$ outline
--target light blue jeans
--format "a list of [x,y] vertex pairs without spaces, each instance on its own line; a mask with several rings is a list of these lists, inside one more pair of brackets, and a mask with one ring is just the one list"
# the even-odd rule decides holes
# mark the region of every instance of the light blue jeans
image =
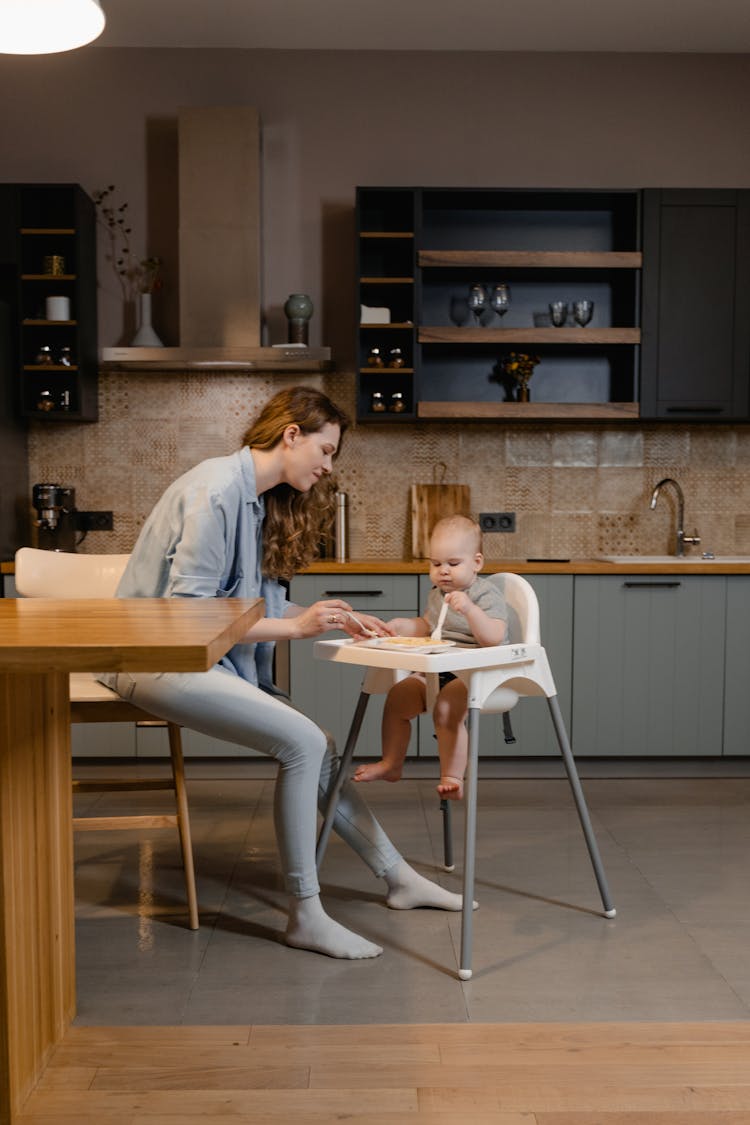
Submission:
[[[333,741],[314,722],[280,699],[272,696],[218,665],[205,673],[121,673],[106,680],[121,697],[157,716],[205,734],[245,746],[275,758],[280,766],[274,794],[274,822],[286,889],[292,895],[303,899],[319,893],[315,854],[317,827],[316,794],[318,807],[323,811],[340,762]],[[349,844],[379,878],[402,858],[352,784],[347,781],[341,791],[333,829]]]

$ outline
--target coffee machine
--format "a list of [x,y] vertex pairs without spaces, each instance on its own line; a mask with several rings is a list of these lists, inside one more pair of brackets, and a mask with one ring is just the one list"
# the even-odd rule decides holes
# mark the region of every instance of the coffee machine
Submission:
[[76,549],[76,523],[75,490],[52,483],[33,484],[32,497],[33,506],[37,513],[34,525],[37,530],[37,546],[42,549],[70,553],[74,553]]

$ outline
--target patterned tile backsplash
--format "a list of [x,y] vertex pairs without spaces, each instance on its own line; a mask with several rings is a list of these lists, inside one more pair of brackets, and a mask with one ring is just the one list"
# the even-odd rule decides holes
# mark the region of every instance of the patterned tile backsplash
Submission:
[[[538,557],[590,558],[602,554],[660,554],[672,551],[676,512],[671,489],[662,495],[654,512],[648,507],[652,489],[661,477],[675,476],[685,492],[685,531],[699,530],[703,546],[719,554],[750,554],[750,426],[567,426],[466,424],[355,425],[345,438],[336,469],[340,485],[350,496],[350,554],[356,558],[410,558],[410,484],[442,479],[470,485],[473,511],[515,511],[516,533],[485,535],[485,555],[490,559]],[[103,373],[100,379],[100,421],[91,425],[33,425],[30,434],[30,481],[52,480],[75,488],[78,508],[113,510],[114,533],[90,533],[80,549],[95,552],[128,552],[154,502],[169,482],[199,460],[236,450],[250,418],[273,393],[290,383],[290,375],[188,374],[129,373]],[[354,377],[348,373],[297,377],[297,381],[321,388],[354,416]]]

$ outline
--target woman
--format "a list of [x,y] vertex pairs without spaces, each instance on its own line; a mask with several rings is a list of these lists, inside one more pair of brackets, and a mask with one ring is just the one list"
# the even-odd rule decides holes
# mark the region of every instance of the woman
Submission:
[[[335,749],[320,727],[274,695],[270,672],[274,641],[316,636],[333,628],[359,635],[344,612],[350,608],[343,600],[320,601],[307,608],[290,604],[278,579],[289,578],[312,560],[333,502],[330,475],[348,420],[320,391],[296,386],[272,397],[248,431],[239,453],[202,462],[168,487],[144,525],[117,591],[119,597],[264,597],[266,614],[211,671],[191,674],[119,674],[102,678],[125,698],[155,714],[198,731],[266,753],[280,762],[274,801],[274,821],[286,888],[290,896],[286,944],[341,958],[377,957],[383,949],[333,921],[322,908],[315,862],[316,802],[323,809],[339,765]],[[424,906],[459,911],[462,898],[423,878],[404,861],[349,782],[343,786],[334,828],[387,885],[387,905],[398,910]],[[358,616],[381,635],[389,631],[375,618]]]

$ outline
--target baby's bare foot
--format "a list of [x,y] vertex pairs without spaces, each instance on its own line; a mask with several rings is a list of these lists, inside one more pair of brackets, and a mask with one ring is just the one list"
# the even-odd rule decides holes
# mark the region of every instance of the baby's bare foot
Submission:
[[391,782],[395,782],[401,779],[402,771],[400,767],[396,766],[390,766],[382,760],[374,763],[364,764],[358,766],[353,776],[354,782],[366,782],[378,780],[383,780]]
[[440,781],[436,788],[439,795],[442,799],[459,800],[463,798],[463,780],[449,775],[442,775]]

